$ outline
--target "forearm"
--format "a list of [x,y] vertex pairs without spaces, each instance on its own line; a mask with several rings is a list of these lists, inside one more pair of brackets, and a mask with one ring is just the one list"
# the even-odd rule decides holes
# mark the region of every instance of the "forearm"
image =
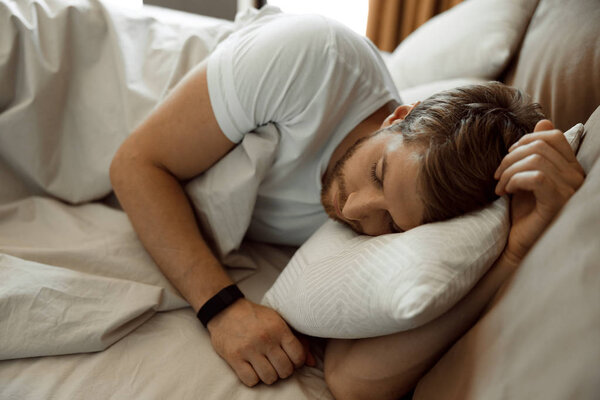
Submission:
[[[435,358],[452,343],[465,333],[476,321],[501,286],[515,269],[515,265],[502,256],[496,262],[469,293],[458,303],[447,312],[436,319],[420,327],[388,336],[391,340],[395,340],[395,349],[400,348],[405,354],[402,358],[406,360],[413,359],[417,360]],[[372,339],[375,340],[384,340],[385,337]]]
[[[325,357],[326,376],[333,391],[341,391],[335,395],[341,398],[362,398],[359,393],[364,393],[366,398],[388,398],[395,398],[409,390],[446,349],[474,324],[501,286],[515,269],[515,264],[502,256],[471,291],[449,311],[436,319],[418,328],[385,336],[356,340],[331,340],[328,344]],[[376,395],[372,394],[375,387],[382,391]],[[344,390],[354,393],[352,396]]]
[[518,266],[517,261],[511,261],[503,254],[465,297],[451,309],[443,315],[420,328],[423,332],[419,333],[427,333],[432,346],[441,350],[464,334],[479,318],[498,290]]
[[222,288],[232,283],[220,264],[207,245],[197,225],[193,211],[180,183],[175,177],[165,170],[149,163],[125,156],[117,156],[111,166],[111,180],[116,194],[122,206],[128,215],[142,243],[167,278],[181,293],[196,311],[211,297]]

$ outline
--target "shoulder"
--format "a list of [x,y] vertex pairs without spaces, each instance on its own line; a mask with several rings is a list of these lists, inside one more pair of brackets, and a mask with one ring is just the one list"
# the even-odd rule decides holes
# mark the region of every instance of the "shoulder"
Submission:
[[330,20],[320,15],[304,14],[277,14],[265,21],[257,27],[255,31],[249,34],[247,38],[252,38],[257,44],[268,43],[292,51],[301,48],[314,48],[323,51],[334,44],[334,28]]
[[289,14],[268,12],[264,16],[255,18],[237,33],[241,36],[255,44],[268,43],[275,44],[287,49],[293,49],[301,47],[312,47],[322,51],[331,49],[341,52],[369,47],[366,38],[353,31],[342,23],[318,14]]

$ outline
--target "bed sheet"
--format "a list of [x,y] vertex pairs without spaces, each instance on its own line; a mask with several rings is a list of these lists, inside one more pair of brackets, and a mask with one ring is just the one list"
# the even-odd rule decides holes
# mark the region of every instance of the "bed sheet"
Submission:
[[[71,206],[50,198],[31,197],[0,206],[0,253],[20,261],[32,272],[31,262],[37,263],[32,267],[61,269],[68,273],[82,275],[78,288],[85,287],[87,280],[101,279],[140,285],[157,290],[162,294],[143,307],[142,318],[133,313],[120,317],[114,331],[125,333],[120,337],[108,335],[103,338],[106,348],[99,352],[86,347],[97,344],[85,334],[104,320],[115,320],[115,315],[96,315],[107,303],[119,311],[130,307],[131,297],[143,302],[134,287],[127,294],[108,284],[101,296],[87,292],[65,307],[53,307],[54,303],[62,306],[61,297],[43,298],[44,289],[63,281],[52,279],[30,282],[25,289],[38,291],[21,298],[21,312],[11,317],[28,321],[29,330],[18,335],[18,327],[7,321],[11,307],[4,282],[1,291],[3,299],[0,309],[2,352],[7,343],[22,343],[21,350],[31,350],[32,343],[39,343],[37,351],[56,351],[64,355],[22,358],[0,361],[0,398],[15,399],[135,398],[152,399],[177,398],[226,399],[331,399],[323,378],[322,362],[316,368],[304,367],[288,379],[271,386],[261,385],[251,389],[240,383],[228,366],[213,350],[208,336],[197,320],[192,310],[160,273],[139,242],[124,212],[99,203]],[[235,268],[229,271],[250,299],[258,301],[286,264],[294,249],[250,242],[245,242],[240,254],[255,265],[257,269]],[[63,337],[79,339],[85,348],[65,348]],[[6,260],[0,257],[0,275],[6,272]],[[33,304],[32,299],[43,301],[41,309]],[[61,294],[69,296],[71,288],[63,287]]]

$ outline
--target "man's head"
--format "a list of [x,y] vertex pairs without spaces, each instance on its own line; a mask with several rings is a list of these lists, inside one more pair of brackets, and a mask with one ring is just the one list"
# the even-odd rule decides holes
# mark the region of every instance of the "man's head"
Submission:
[[511,145],[526,133],[531,132],[538,121],[544,118],[539,105],[527,102],[520,91],[496,82],[463,87],[437,93],[419,104],[399,106],[383,123],[378,131],[354,144],[337,163],[323,185],[321,196],[324,207],[330,217],[348,224],[356,231],[372,235],[408,230],[421,224],[448,219],[482,207],[496,198],[494,172]]

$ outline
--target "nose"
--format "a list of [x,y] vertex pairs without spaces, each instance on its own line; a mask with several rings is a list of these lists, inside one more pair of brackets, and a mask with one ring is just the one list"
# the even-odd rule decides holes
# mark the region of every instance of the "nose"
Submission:
[[350,193],[341,211],[343,216],[349,220],[353,221],[357,221],[362,224],[379,211],[384,209],[384,200],[383,195],[379,191],[364,189]]

